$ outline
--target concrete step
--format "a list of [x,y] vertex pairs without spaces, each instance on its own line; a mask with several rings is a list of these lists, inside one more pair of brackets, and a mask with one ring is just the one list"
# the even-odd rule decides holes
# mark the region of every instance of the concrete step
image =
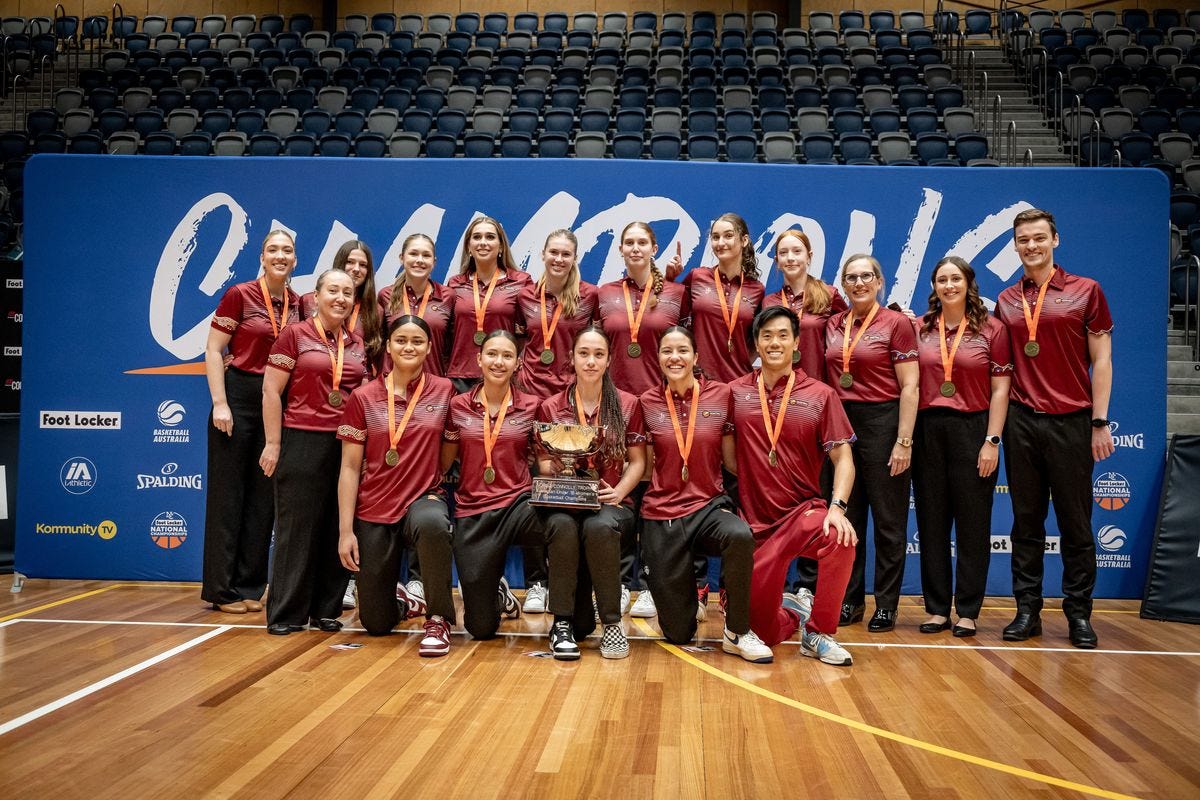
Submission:
[[1167,382],[1167,392],[1168,396],[1200,396],[1200,378],[1174,378],[1168,377]]
[[1178,378],[1181,379],[1195,379],[1200,380],[1200,363],[1194,363],[1190,361],[1176,361],[1172,360],[1167,362],[1167,375],[1168,379]]
[[1168,434],[1174,433],[1195,434],[1200,433],[1200,414],[1191,414],[1167,413],[1167,419],[1166,426]]
[[1200,395],[1182,395],[1168,394],[1167,399],[1167,412],[1181,414],[1200,414]]
[[1170,333],[1168,339],[1167,357],[1169,361],[1186,361],[1190,362],[1193,356],[1192,348],[1182,342],[1182,334],[1178,338],[1178,343],[1171,343]]

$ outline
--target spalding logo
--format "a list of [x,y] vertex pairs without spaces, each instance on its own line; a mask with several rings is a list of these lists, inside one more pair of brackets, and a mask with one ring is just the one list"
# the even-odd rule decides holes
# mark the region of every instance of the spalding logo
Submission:
[[1097,541],[1102,549],[1109,552],[1114,552],[1119,550],[1126,544],[1127,536],[1123,530],[1113,525],[1104,525],[1097,533]]

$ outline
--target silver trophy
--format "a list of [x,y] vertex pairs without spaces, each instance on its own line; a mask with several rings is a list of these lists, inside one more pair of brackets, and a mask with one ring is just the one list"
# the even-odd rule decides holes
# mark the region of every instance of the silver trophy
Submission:
[[576,461],[598,453],[604,441],[605,430],[603,426],[593,426],[565,423],[535,423],[535,435],[543,449],[560,460],[563,467],[558,475],[533,477],[531,504],[538,506],[553,507],[577,510],[597,510],[601,507],[598,498],[598,479],[594,477],[578,477]]

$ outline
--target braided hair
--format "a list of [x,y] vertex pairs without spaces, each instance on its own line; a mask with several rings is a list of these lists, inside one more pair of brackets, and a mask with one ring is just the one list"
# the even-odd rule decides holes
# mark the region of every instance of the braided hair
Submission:
[[[623,415],[618,391],[606,368],[602,377],[601,394],[599,409],[599,424],[605,428],[605,438],[598,455],[603,462],[609,464],[622,464],[626,457],[626,421]],[[608,350],[610,358],[612,353],[611,342],[608,336],[598,324],[592,323],[578,331],[573,337],[571,349],[572,355],[581,337],[587,334],[596,334],[603,339]],[[575,389],[578,383],[573,381],[567,389],[569,406],[575,410]]]

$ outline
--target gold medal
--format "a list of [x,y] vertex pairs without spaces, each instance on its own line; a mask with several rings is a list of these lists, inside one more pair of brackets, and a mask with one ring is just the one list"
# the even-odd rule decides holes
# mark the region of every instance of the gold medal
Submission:
[[340,392],[335,390],[330,392],[327,399],[330,405],[336,408],[341,406],[343,402],[343,397]]
[[483,475],[483,479],[486,484],[493,484],[496,478],[496,473],[493,467],[489,466],[484,469]]
[[940,390],[941,395],[947,398],[953,397],[956,393],[956,388],[954,383],[950,381],[946,381],[941,384]]
[[390,467],[394,467],[399,464],[400,458],[398,451],[394,449],[389,449],[385,455],[385,462]]
[[799,351],[793,351],[792,356],[792,364],[795,365],[800,363],[801,357]]
[[473,339],[476,346],[481,346],[486,339],[486,334],[482,331],[477,331],[474,335]]
[[768,452],[768,459],[770,466],[774,467],[777,466],[778,462],[776,450],[772,449]]
[[1029,341],[1024,346],[1024,352],[1027,356],[1032,358],[1038,356],[1040,349],[1040,345],[1034,341]]
[[686,464],[681,467],[681,478],[683,482],[688,482],[690,477],[689,469]]
[[849,373],[843,373],[839,379],[839,383],[842,388],[848,389],[852,387],[854,381],[853,376]]
[[540,354],[539,359],[542,364],[549,365],[553,363],[555,359],[555,355],[552,350],[546,348]]
[[732,353],[732,340],[731,338],[727,340],[727,350],[728,352]]
[[640,357],[642,350],[639,343],[635,342],[631,342],[627,347],[627,352],[629,356],[635,358]]

